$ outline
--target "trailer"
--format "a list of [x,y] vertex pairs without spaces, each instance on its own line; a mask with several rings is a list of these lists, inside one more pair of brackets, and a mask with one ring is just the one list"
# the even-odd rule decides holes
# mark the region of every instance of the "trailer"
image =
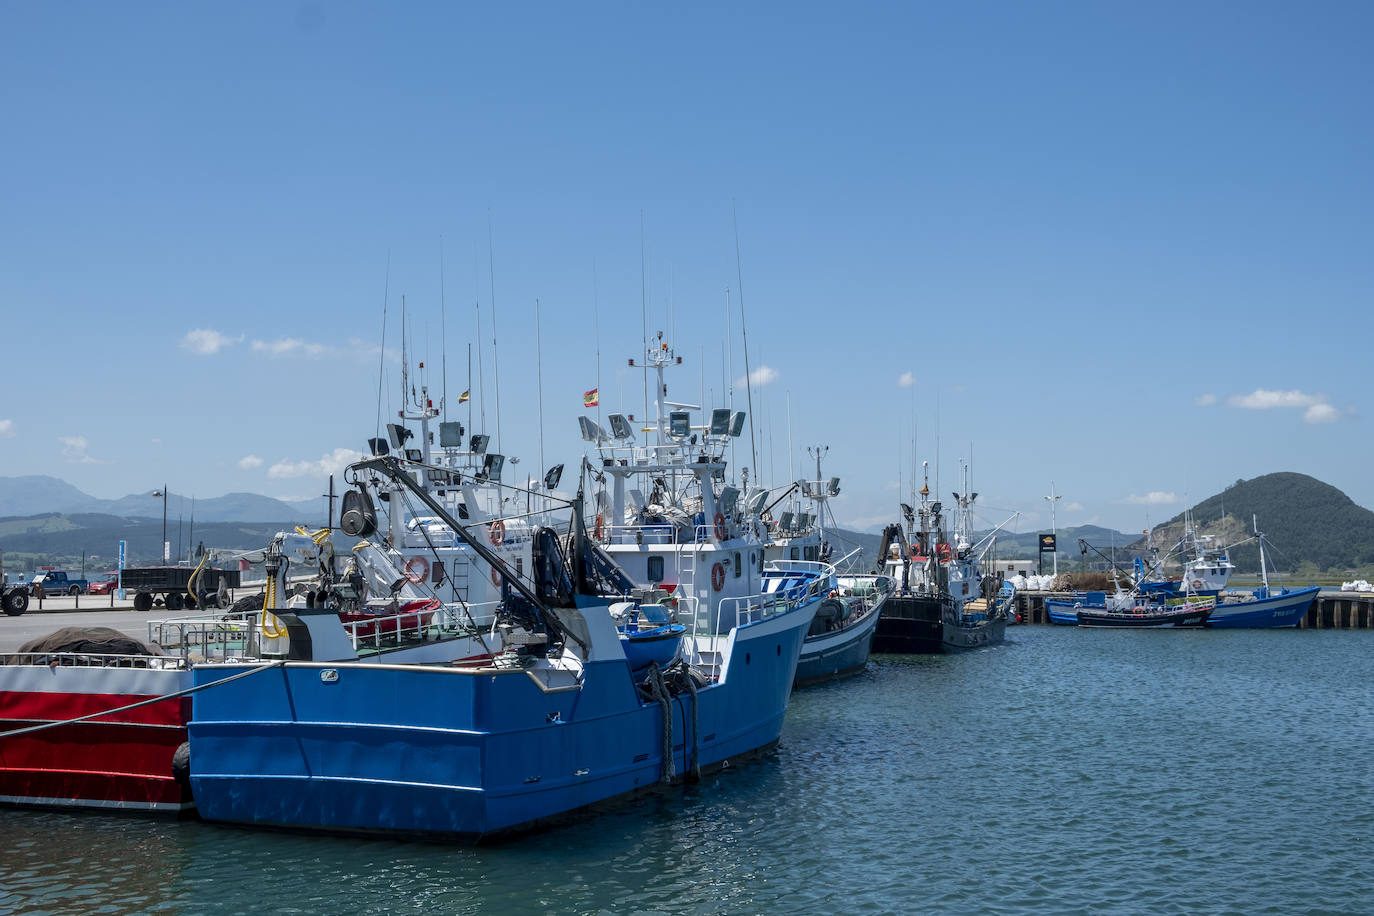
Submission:
[[28,609],[30,595],[27,583],[20,581],[10,582],[8,577],[3,573],[3,551],[0,551],[0,606],[7,616],[20,616]]
[[230,590],[240,586],[240,574],[237,569],[203,568],[196,574],[193,592],[191,580],[197,569],[189,566],[128,567],[122,571],[122,586],[127,594],[131,594],[135,611],[149,611],[157,603],[172,611],[200,606],[217,608],[228,607],[231,602]]

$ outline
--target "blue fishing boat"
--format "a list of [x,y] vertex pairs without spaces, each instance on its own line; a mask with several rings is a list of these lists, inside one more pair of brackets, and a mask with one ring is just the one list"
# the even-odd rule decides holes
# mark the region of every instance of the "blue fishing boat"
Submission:
[[596,593],[603,555],[590,562],[580,518],[572,526],[570,561],[554,549],[559,539],[538,531],[530,584],[411,481],[392,457],[359,462],[354,471],[380,474],[405,486],[490,565],[502,571],[508,594],[497,614],[503,652],[474,664],[332,664],[298,656],[227,683],[224,665],[195,679],[221,683],[194,696],[190,730],[190,785],[202,817],[211,821],[338,832],[414,834],[472,841],[540,825],[597,803],[666,783],[687,781],[768,748],[778,740],[803,638],[822,597],[817,576],[718,605],[712,627],[699,617],[680,635],[679,656],[664,667],[650,662],[637,670],[627,654],[627,635],[610,608],[624,596]]

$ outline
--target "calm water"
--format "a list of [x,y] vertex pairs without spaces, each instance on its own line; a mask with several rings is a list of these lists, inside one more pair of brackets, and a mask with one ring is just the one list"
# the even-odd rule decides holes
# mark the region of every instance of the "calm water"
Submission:
[[1370,852],[1374,843],[1374,631],[1110,632],[1040,627],[1012,628],[1005,646],[959,656],[874,659],[861,677],[795,694],[780,749],[766,758],[687,788],[630,801],[582,823],[492,847],[472,848],[266,833],[187,822],[0,810],[0,912],[414,912],[735,913],[768,912],[1101,913],[1374,913]]

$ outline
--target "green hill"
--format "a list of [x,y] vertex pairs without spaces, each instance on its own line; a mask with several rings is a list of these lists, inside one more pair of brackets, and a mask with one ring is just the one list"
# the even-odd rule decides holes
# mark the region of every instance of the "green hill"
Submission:
[[[1374,513],[1358,505],[1338,489],[1300,472],[1279,472],[1237,482],[1191,509],[1191,514],[1201,533],[1215,535],[1217,544],[1239,544],[1229,552],[1241,575],[1258,572],[1258,548],[1251,539],[1253,516],[1274,550],[1271,560],[1280,570],[1292,572],[1304,566],[1318,570],[1347,571],[1374,565]],[[1175,544],[1185,529],[1182,513],[1154,530],[1154,542],[1158,545]]]

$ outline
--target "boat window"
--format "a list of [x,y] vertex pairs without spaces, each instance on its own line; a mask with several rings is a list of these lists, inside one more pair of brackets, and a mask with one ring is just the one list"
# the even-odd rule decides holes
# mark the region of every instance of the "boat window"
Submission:
[[647,577],[650,582],[657,583],[664,581],[664,558],[661,556],[650,556],[647,561]]
[[743,568],[741,562],[741,554],[737,551],[734,555],[734,561],[733,563],[735,571],[735,577],[737,578],[741,577]]
[[801,559],[800,558],[799,548],[793,547],[790,552],[790,559],[795,560]]

